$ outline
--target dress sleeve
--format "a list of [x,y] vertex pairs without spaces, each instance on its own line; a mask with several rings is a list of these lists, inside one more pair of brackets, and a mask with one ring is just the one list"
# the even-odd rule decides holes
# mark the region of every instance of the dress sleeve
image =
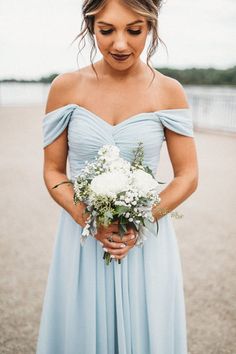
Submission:
[[43,122],[42,128],[43,130],[43,147],[45,147],[51,143],[62,133],[69,123],[71,117],[73,113],[77,106],[76,104],[68,104],[68,105],[61,107],[50,112],[44,115]]
[[[161,122],[163,126],[179,134],[191,137],[194,137],[192,116],[190,108],[183,108],[179,109],[172,109],[162,110],[158,112],[158,115]],[[166,140],[165,138],[164,136],[164,140]]]

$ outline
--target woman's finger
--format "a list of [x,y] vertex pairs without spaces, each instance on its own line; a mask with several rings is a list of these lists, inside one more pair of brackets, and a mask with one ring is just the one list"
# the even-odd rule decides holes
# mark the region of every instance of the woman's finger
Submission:
[[123,249],[118,249],[103,247],[104,251],[105,251],[111,254],[116,255],[123,255],[127,253],[129,251],[130,247],[128,246],[127,246]]
[[116,241],[110,242],[109,240],[105,239],[104,239],[103,243],[106,248],[121,249],[126,247],[127,245],[125,243],[119,242],[114,242]]
[[126,234],[121,237],[119,234],[107,234],[106,237],[108,240],[110,237],[113,239],[111,240],[119,243],[128,242],[135,239],[135,234],[133,233],[128,233],[130,234]]

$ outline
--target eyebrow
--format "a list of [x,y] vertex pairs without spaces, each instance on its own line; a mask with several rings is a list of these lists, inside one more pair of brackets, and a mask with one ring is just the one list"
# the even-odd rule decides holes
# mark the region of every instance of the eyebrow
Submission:
[[[127,24],[127,26],[128,26],[138,23],[142,23],[145,21],[141,20],[137,20],[135,21]],[[98,21],[97,24],[103,24],[112,26],[114,25],[103,21]]]

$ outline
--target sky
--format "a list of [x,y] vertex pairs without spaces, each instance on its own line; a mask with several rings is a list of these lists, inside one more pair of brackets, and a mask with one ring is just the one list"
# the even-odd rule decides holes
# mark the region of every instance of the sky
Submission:
[[[70,44],[80,31],[82,18],[81,13],[82,0],[20,0],[0,0],[0,78],[35,79],[54,73],[61,73],[75,70],[90,64],[89,54],[90,46],[88,41],[79,58],[79,68],[77,62],[78,41]],[[207,67],[226,68],[236,65],[236,0],[164,0],[159,17],[159,35],[166,45],[168,50],[168,54],[161,43],[151,60],[154,67],[161,67],[166,66],[174,68]],[[146,62],[145,48],[140,58]],[[99,50],[94,62],[102,57]]]

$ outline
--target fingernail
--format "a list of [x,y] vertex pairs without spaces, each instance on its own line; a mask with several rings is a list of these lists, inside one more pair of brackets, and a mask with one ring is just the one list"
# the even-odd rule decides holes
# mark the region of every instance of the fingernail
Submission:
[[108,250],[107,248],[103,248],[106,253]]
[[115,258],[115,255],[112,255],[109,257],[114,258]]
[[120,247],[122,248],[126,247],[125,244],[121,244]]

